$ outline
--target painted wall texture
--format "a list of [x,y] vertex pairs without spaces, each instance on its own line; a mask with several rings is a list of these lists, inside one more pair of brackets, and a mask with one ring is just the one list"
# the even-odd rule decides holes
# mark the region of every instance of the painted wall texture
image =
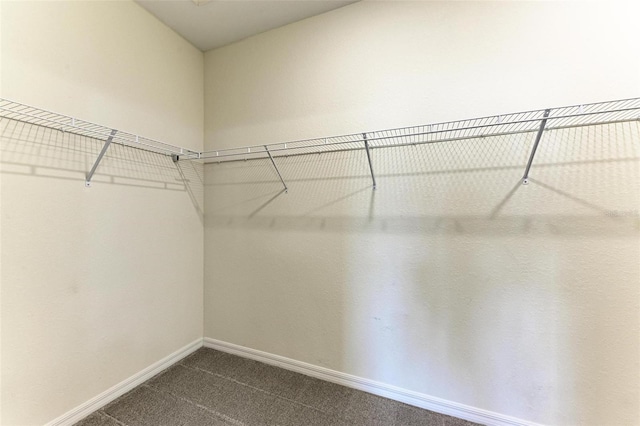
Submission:
[[[0,129],[0,231],[2,424],[44,424],[203,335],[203,278],[205,335],[526,420],[547,424],[635,424],[639,423],[640,245],[639,129],[637,122],[545,133],[527,187],[518,185],[533,139],[532,134],[372,152],[379,188],[372,192],[364,151],[277,159],[291,191],[285,195],[269,162],[253,161],[201,166],[113,146],[88,190],[82,183],[101,146],[99,142],[3,120]],[[1,96],[187,147],[212,149],[363,131],[640,95],[640,59],[636,54],[638,7],[630,4],[584,4],[364,2],[266,33],[203,55],[132,2],[1,2]]]
[[[96,173],[92,188],[84,188],[84,178],[102,146],[101,142],[2,119],[0,144],[1,236],[2,425],[39,425],[47,423],[202,336],[202,170],[184,161],[177,169],[170,158],[113,145]],[[203,130],[203,55],[133,2],[1,2],[2,97],[48,109],[172,143],[201,149]]]
[[[364,151],[276,159],[290,190],[286,195],[270,163],[262,160],[205,165],[205,336],[280,355],[533,422],[566,425],[638,424],[639,420],[640,291],[640,129],[638,122],[547,132],[542,141],[527,186],[519,185],[535,134],[373,151],[379,189],[373,192]],[[532,109],[640,96],[640,58],[631,53],[640,34],[633,21],[638,6],[615,4],[362,2],[205,53],[205,149],[279,142]]]

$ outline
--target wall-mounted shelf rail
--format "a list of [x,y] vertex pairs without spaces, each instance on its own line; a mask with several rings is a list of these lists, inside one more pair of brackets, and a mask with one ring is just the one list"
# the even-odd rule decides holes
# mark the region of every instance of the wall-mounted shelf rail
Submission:
[[200,153],[166,143],[86,121],[65,115],[45,110],[9,100],[0,98],[0,117],[57,130],[81,136],[103,140],[105,144],[92,168],[87,174],[86,185],[90,187],[91,179],[110,144],[114,143],[143,150],[171,156],[175,158],[195,159],[199,158]]
[[87,175],[87,186],[109,145],[113,143],[171,156],[175,162],[186,159],[203,161],[207,163],[257,159],[270,159],[286,191],[286,176],[282,176],[278,166],[277,157],[365,149],[374,189],[376,185],[371,150],[387,148],[526,133],[537,133],[523,176],[523,184],[527,183],[538,145],[543,142],[544,132],[558,129],[625,122],[640,120],[640,98],[628,99],[537,110],[415,126],[328,137],[269,144],[259,144],[236,148],[197,152],[118,130],[0,98],[0,117],[6,118],[97,139],[103,140],[105,144],[94,165]]
[[376,183],[370,152],[376,149],[433,143],[526,133],[537,133],[522,180],[523,185],[528,183],[528,175],[534,161],[536,150],[546,131],[576,127],[616,123],[640,120],[640,98],[628,99],[537,110],[416,126],[321,138],[311,139],[202,152],[199,157],[206,162],[219,162],[269,158],[274,161],[277,157],[352,150],[365,150],[375,190]]

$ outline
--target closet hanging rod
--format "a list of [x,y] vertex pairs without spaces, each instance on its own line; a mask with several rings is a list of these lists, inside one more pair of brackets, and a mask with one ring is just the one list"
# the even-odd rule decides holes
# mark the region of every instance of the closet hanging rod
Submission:
[[[538,128],[532,129],[497,133],[455,137],[430,141],[395,143],[375,146],[376,149],[385,148],[392,148],[421,145],[421,144],[450,142],[482,138],[514,135],[517,134],[534,133],[538,132]],[[243,161],[247,159],[254,159],[269,158],[266,156],[263,157],[255,155],[265,153],[264,151],[251,151],[250,158],[242,158],[228,159],[232,156],[239,157],[247,157],[247,152],[229,154],[217,156],[202,156],[201,159],[208,163],[213,163],[229,161]],[[347,142],[336,142],[324,144],[313,145],[297,148],[272,148],[277,145],[288,145],[292,142],[285,143],[276,143],[268,145],[270,152],[276,153],[280,151],[290,151],[299,150],[305,148],[338,146],[358,142],[363,142],[364,139]],[[274,157],[290,156],[340,152],[365,149],[364,145],[359,145],[342,148],[329,149],[315,152],[291,152],[279,155],[274,155]],[[567,129],[587,126],[584,124],[548,127],[545,130],[556,130]],[[632,118],[630,119],[598,122],[597,125],[622,123],[639,120],[640,118]],[[213,152],[223,152],[223,150],[202,152],[203,155]],[[221,161],[215,160],[220,157]],[[372,145],[370,149],[375,148]],[[389,138],[380,138],[383,139],[391,139]],[[536,121],[540,122],[540,119]]]
[[56,130],[67,133],[111,142],[130,147],[166,155],[179,156],[192,159],[198,158],[201,153],[184,148],[97,124],[83,120],[6,99],[0,97],[0,117]]
[[543,119],[547,120],[546,131],[594,125],[600,125],[640,120],[640,97],[620,100],[553,108],[549,108],[549,117],[544,117],[546,109],[536,110],[455,121],[337,136],[309,139],[264,145],[255,145],[201,152],[200,158],[208,162],[218,162],[268,158],[267,150],[275,157],[351,150],[366,149],[364,142],[367,141],[370,149],[394,147],[488,137],[537,132]]
[[[423,125],[327,137],[268,144],[263,144],[199,152],[140,136],[6,99],[0,98],[0,117],[40,126],[68,133],[116,143],[130,147],[172,156],[175,161],[187,159],[201,159],[207,162],[219,162],[266,158],[283,156],[366,149],[365,140],[371,149],[396,147],[526,133],[537,132],[546,109],[535,110]],[[593,125],[608,124],[640,120],[640,97],[562,107],[550,108],[545,131]]]

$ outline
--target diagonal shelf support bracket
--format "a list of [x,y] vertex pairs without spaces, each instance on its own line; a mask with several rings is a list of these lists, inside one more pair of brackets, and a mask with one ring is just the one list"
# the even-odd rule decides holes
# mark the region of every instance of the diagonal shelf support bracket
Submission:
[[264,145],[265,151],[267,152],[268,156],[272,163],[275,169],[278,176],[283,184],[285,193],[288,193],[288,188],[282,177],[276,164],[267,146],[268,145]]
[[551,110],[547,108],[544,112],[542,120],[529,158],[522,180],[522,184],[526,186],[529,182],[529,176],[528,178],[529,173],[535,154],[543,133]]
[[362,133],[363,138],[366,152],[370,170],[373,184],[373,190],[375,190],[377,186],[374,171],[373,169],[371,157],[369,144],[366,133]]
[[86,176],[85,185],[86,187],[90,187],[92,178],[99,164],[104,156],[118,130],[113,129],[110,134],[106,141],[93,166],[89,172]]

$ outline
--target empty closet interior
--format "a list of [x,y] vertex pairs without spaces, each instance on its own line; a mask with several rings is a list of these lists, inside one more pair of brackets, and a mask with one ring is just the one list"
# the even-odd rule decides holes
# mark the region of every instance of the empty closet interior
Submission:
[[[355,412],[378,410],[370,396],[395,414],[370,414],[380,424],[417,424],[450,421],[413,411],[412,406],[474,422],[493,425],[632,425],[640,423],[640,55],[634,54],[640,30],[635,21],[640,7],[632,3],[372,2],[289,2],[162,2],[129,1],[0,2],[0,131],[1,423],[5,425],[71,425],[155,376],[160,372],[195,366],[255,393],[266,392],[321,412],[326,424],[359,424]],[[261,382],[250,374],[320,386],[317,379],[366,392],[348,395],[359,402],[342,418]],[[206,44],[190,32],[181,33],[170,16],[215,15],[220,44]],[[242,35],[224,24],[224,12],[271,20],[273,26]],[[244,424],[304,424],[312,421],[298,412],[271,412],[269,419],[248,416]],[[200,420],[175,414],[166,424]],[[94,421],[115,422],[105,410]],[[154,387],[141,387],[129,396],[152,392]],[[277,12],[290,20],[275,25]]]

